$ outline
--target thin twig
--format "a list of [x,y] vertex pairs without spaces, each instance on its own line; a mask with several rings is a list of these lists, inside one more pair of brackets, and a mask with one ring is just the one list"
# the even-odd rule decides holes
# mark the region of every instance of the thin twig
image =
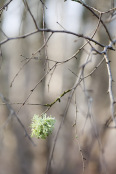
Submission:
[[0,45],[2,45],[7,42],[11,40],[23,39],[34,34],[38,33],[39,32],[44,32],[42,31],[54,34],[55,33],[59,33],[72,35],[85,39],[90,41],[102,47],[103,48],[106,46],[93,39],[89,37],[82,34],[80,34],[66,30],[67,31],[63,30],[57,30],[47,29],[43,29],[39,28],[39,29],[35,31],[28,34],[22,35],[23,36],[13,37],[12,38],[10,37],[0,42]]
[[46,41],[36,52],[32,53],[32,56],[28,59],[27,60],[20,68],[19,70],[15,75],[10,85],[11,88],[12,86],[14,81],[24,67],[25,66],[34,58],[34,56],[44,48],[52,35],[52,33],[46,40]]
[[104,56],[106,63],[108,73],[109,81],[109,86],[108,90],[110,99],[111,105],[110,104],[111,110],[112,120],[114,121],[115,125],[116,128],[116,120],[114,116],[115,112],[114,110],[114,106],[115,102],[112,89],[112,80],[113,82],[111,70],[110,63],[107,53],[105,53]]
[[14,40],[23,39],[33,35],[39,32],[37,31],[39,30],[36,30],[34,31],[21,36],[15,37],[9,37],[6,39],[0,42],[0,45],[2,45],[12,40]]
[[17,110],[17,115],[19,112],[28,100],[34,91],[38,86],[45,78],[52,70],[56,65],[56,64],[52,66],[44,75],[39,81],[40,82],[36,82],[38,83],[33,87],[33,90],[32,88],[29,94],[23,103],[20,107],[18,111]]
[[82,166],[83,174],[84,174],[85,170],[85,160],[86,160],[83,154],[83,152],[81,148],[79,137],[77,129],[78,124],[77,126],[77,112],[78,112],[76,98],[76,94],[75,96],[75,101],[76,113],[75,124],[72,126],[75,127],[73,126],[77,127],[75,128],[76,132],[76,138],[78,145],[79,150],[81,157],[82,162]]
[[[94,12],[95,8],[93,8],[88,5],[81,0],[73,0],[71,1],[75,1],[81,4],[89,10],[93,15],[99,19],[99,16]],[[102,19],[100,19],[100,21],[104,27],[108,36],[110,40],[111,42],[112,40],[112,39],[108,30]],[[98,9],[97,12],[99,12]],[[100,11],[100,13],[101,13],[101,12]]]
[[23,2],[27,9],[30,15],[31,16],[37,30],[38,30],[38,26],[36,21],[32,13],[26,0],[23,0]]
[[14,0],[10,0],[0,8],[0,12],[1,11],[8,7],[8,5]]
[[40,0],[43,6],[47,9],[48,9],[44,2],[42,1],[44,0]]
[[56,134],[53,144],[49,157],[46,169],[46,174],[48,174],[49,169],[51,165],[51,161],[53,157],[53,155],[55,148],[59,133],[63,124],[65,119],[66,119],[67,113],[70,106],[71,101],[74,93],[80,81],[80,80],[82,73],[82,69],[81,69],[78,77],[77,80],[71,90],[69,94],[69,95],[65,109],[64,113],[62,117],[62,119],[60,123],[59,127]]
[[27,132],[25,127],[24,124],[23,124],[14,110],[8,102],[6,98],[0,93],[0,97],[3,103],[4,102],[5,103],[7,108],[10,113],[10,115],[9,116],[11,117],[9,117],[10,119],[13,114],[16,118],[18,122],[21,126],[23,129],[25,133],[25,137],[27,137],[35,147],[35,144]]

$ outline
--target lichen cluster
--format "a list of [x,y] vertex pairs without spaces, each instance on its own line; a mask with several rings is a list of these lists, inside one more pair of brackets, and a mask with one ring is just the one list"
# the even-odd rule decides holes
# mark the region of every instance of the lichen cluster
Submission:
[[44,114],[41,116],[39,116],[35,114],[32,119],[31,128],[31,137],[37,137],[35,138],[45,139],[49,136],[48,135],[52,133],[54,126],[55,122],[55,118],[54,118],[50,116],[46,116],[48,115]]

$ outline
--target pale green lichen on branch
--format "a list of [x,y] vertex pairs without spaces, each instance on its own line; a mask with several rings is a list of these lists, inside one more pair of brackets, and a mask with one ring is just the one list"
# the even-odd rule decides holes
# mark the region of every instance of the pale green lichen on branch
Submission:
[[50,116],[45,115],[47,114],[43,114],[43,115],[39,117],[39,116],[35,114],[32,119],[31,128],[31,137],[34,137],[42,139],[46,139],[48,136],[49,135],[51,134],[54,128],[55,120],[56,122],[55,118],[54,118]]

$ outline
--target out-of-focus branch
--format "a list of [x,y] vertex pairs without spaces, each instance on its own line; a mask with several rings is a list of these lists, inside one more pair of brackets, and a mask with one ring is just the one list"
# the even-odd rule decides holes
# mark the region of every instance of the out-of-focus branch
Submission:
[[8,7],[8,5],[14,0],[10,0],[0,8],[0,12],[1,11]]
[[49,157],[46,169],[46,174],[48,174],[49,169],[51,165],[51,161],[53,157],[53,155],[55,148],[59,133],[63,124],[65,119],[66,119],[67,113],[70,106],[71,101],[75,91],[77,87],[80,83],[80,81],[83,71],[83,66],[80,70],[80,72],[76,81],[74,85],[70,91],[69,90],[69,95],[66,105],[63,116],[62,115],[62,119],[59,126],[55,137],[54,140],[50,155],[49,156]]
[[40,0],[43,6],[47,9],[48,9],[44,2],[42,1],[44,0]]
[[33,21],[35,25],[36,29],[38,29],[38,26],[36,21],[32,13],[26,0],[23,0],[23,2],[29,13],[32,18]]
[[12,87],[14,81],[24,67],[26,65],[33,59],[35,55],[39,52],[45,47],[49,40],[52,35],[52,33],[46,40],[46,42],[35,52],[31,54],[33,55],[29,58],[27,60],[20,68],[19,70],[14,77],[11,83],[10,87]]
[[8,102],[6,98],[0,93],[0,97],[3,103],[5,103],[8,110],[10,114],[8,115],[12,116],[16,116],[14,117],[16,118],[18,122],[21,126],[23,129],[25,133],[25,137],[26,137],[30,140],[33,145],[35,145],[35,144],[27,132],[25,126],[23,124],[14,110]]
[[52,66],[44,75],[39,81],[40,82],[36,82],[38,83],[33,87],[33,90],[32,88],[29,94],[23,103],[20,107],[17,113],[18,115],[19,112],[28,100],[34,91],[37,87],[44,79],[54,68],[56,65],[56,64]]

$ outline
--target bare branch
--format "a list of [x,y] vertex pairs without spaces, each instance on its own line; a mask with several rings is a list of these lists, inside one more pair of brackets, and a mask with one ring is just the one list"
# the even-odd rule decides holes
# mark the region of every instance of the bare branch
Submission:
[[46,42],[40,47],[42,48],[40,48],[35,52],[31,54],[33,55],[29,58],[27,60],[20,68],[19,70],[14,77],[11,83],[10,87],[12,87],[14,81],[24,67],[34,58],[34,56],[44,48],[52,35],[52,33],[46,40]]
[[21,36],[16,37],[12,38],[14,37],[10,38],[10,37],[6,39],[5,40],[0,42],[0,45],[2,45],[7,42],[11,40],[23,39],[27,37],[37,33],[40,32],[48,32],[49,34],[49,32],[53,34],[56,33],[60,33],[73,35],[79,37],[90,41],[102,47],[103,48],[106,46],[102,44],[91,38],[87,36],[82,35],[84,34],[79,34],[66,30],[67,31],[63,30],[59,30],[45,29],[39,29],[35,31]]
[[23,2],[27,9],[30,15],[31,16],[36,28],[37,30],[38,28],[38,26],[36,21],[32,13],[26,0],[23,0]]
[[110,63],[107,53],[105,53],[104,56],[106,63],[108,73],[109,79],[109,86],[108,90],[110,98],[111,106],[111,110],[112,120],[114,121],[115,125],[116,128],[116,120],[114,116],[114,104],[115,102],[112,89],[112,80],[113,82],[112,75],[110,65]]
[[28,100],[34,91],[37,87],[44,79],[52,70],[56,65],[56,64],[52,66],[45,74],[33,88],[33,90],[32,88],[28,96],[20,107],[18,111],[17,110],[17,115],[19,112]]
[[[12,116],[14,115],[18,122],[20,124],[23,129],[25,133],[25,137],[27,137],[35,147],[35,144],[27,132],[25,127],[24,124],[23,124],[14,110],[8,102],[6,98],[0,93],[0,97],[3,103],[4,102],[5,103],[7,108],[10,113],[10,116]],[[10,118],[11,118],[12,117],[10,117]]]
[[[89,6],[81,0],[73,0],[71,1],[75,1],[81,4],[85,7],[91,12],[93,13],[93,15],[99,19],[99,16],[93,11],[96,11],[102,13],[100,11],[96,10],[96,9]],[[112,39],[108,30],[102,19],[100,19],[100,21],[104,27],[108,36],[110,40],[111,42],[112,40]]]
[[8,7],[8,5],[14,0],[10,0],[0,8],[0,12],[1,11]]

